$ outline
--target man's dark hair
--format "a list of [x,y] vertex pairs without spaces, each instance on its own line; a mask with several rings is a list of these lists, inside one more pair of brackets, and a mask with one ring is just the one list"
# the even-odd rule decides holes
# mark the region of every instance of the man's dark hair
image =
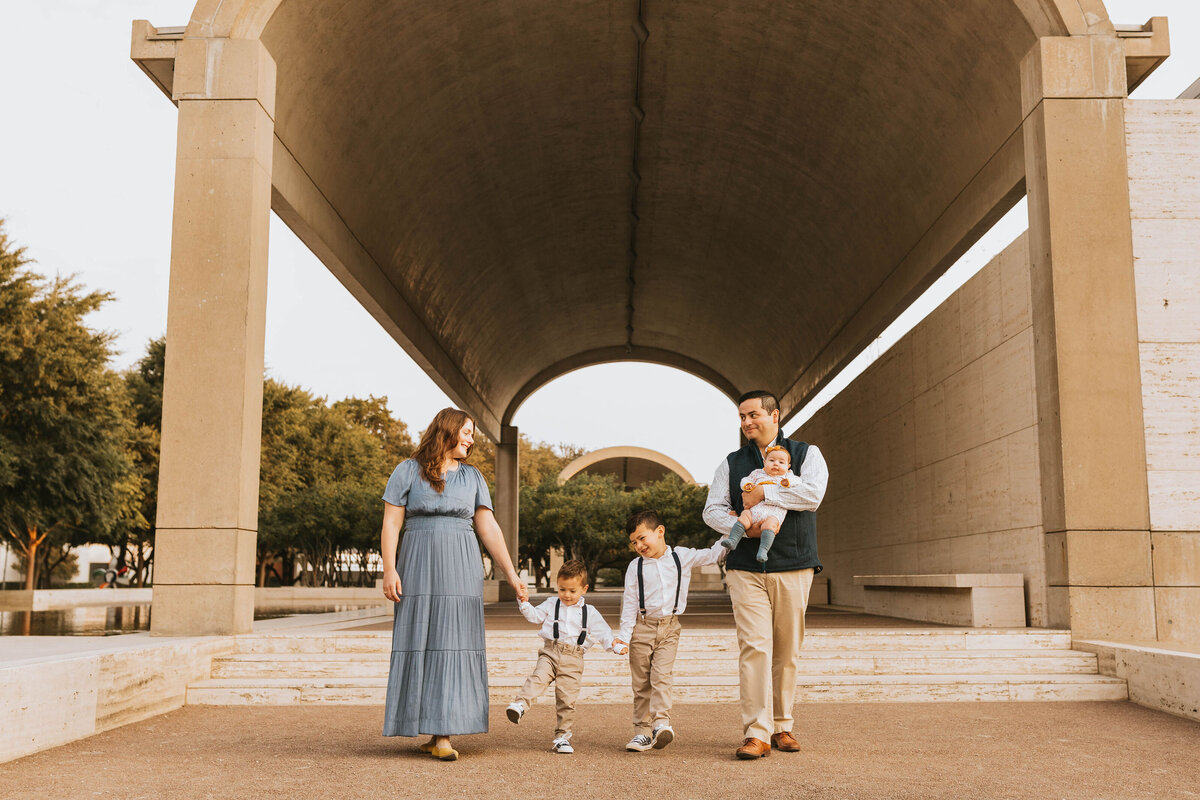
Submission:
[[583,585],[588,585],[588,573],[585,564],[579,560],[566,560],[560,567],[556,576],[556,581],[562,579],[580,578]]
[[742,394],[737,400],[738,407],[744,402],[748,400],[757,398],[761,399],[761,404],[763,408],[768,414],[778,409],[779,405],[778,400],[775,395],[768,391],[764,390],[754,390]]
[[644,526],[650,529],[654,529],[663,524],[660,517],[656,511],[647,509],[633,513],[628,517],[625,527],[625,531],[627,535],[631,535],[640,527]]

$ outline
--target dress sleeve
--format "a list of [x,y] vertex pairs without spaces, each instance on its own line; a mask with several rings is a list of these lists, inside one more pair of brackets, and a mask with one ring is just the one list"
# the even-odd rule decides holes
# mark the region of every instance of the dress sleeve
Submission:
[[407,506],[409,493],[414,477],[418,473],[417,461],[409,459],[400,463],[392,472],[382,497],[385,502],[395,506]]
[[478,469],[471,467],[476,479],[476,496],[474,505],[475,509],[482,507],[488,508],[490,511],[494,508],[488,487],[482,474]]

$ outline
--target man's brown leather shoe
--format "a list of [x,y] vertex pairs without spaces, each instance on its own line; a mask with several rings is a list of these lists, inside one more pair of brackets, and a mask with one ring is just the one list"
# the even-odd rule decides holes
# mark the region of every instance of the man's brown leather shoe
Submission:
[[771,749],[770,745],[767,743],[752,737],[748,737],[744,741],[741,747],[736,750],[736,756],[740,759],[754,759],[768,756]]
[[801,748],[800,745],[790,732],[785,731],[772,735],[770,743],[772,748],[787,752],[799,752]]

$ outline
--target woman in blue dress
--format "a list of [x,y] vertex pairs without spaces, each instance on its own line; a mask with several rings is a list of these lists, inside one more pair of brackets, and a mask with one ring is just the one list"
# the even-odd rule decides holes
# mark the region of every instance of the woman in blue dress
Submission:
[[[479,470],[464,463],[473,444],[474,422],[464,411],[449,408],[439,411],[423,434],[413,457],[396,466],[383,496],[385,504],[381,538],[384,565],[383,590],[386,597],[396,603],[383,735],[388,736],[432,736],[420,749],[442,760],[456,760],[458,756],[448,737],[488,731],[488,693],[482,596],[483,568],[476,533],[490,554],[497,573],[505,576],[520,599],[527,599],[527,589],[514,568],[495,516],[487,486]],[[406,530],[400,544],[401,526]]]

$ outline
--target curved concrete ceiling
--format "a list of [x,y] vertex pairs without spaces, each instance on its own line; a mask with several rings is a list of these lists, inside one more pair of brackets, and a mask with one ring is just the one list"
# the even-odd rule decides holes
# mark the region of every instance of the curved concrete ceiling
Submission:
[[669,473],[673,473],[689,484],[696,484],[695,480],[681,464],[660,452],[636,446],[614,446],[585,453],[564,467],[557,479],[560,485],[581,472],[602,475],[612,475],[628,487],[636,488],[646,483],[659,480]]
[[[907,262],[996,155],[1020,162],[1020,61],[1039,35],[1112,32],[1100,0],[926,0],[922,2],[732,0],[642,4],[604,2],[347,0],[333,10],[321,0],[200,1],[187,35],[260,35],[277,63],[276,132],[279,147],[345,228],[344,239],[378,270],[379,283],[404,301],[408,344],[432,372],[453,369],[470,392],[458,392],[506,423],[527,394],[562,372],[624,353],[666,353],[729,394],[765,386],[794,403],[891,319],[945,266],[940,253],[913,268]],[[1007,171],[983,200],[985,210],[1019,193],[1023,174]],[[376,317],[395,317],[381,301]],[[952,236],[966,237],[978,217]]]

